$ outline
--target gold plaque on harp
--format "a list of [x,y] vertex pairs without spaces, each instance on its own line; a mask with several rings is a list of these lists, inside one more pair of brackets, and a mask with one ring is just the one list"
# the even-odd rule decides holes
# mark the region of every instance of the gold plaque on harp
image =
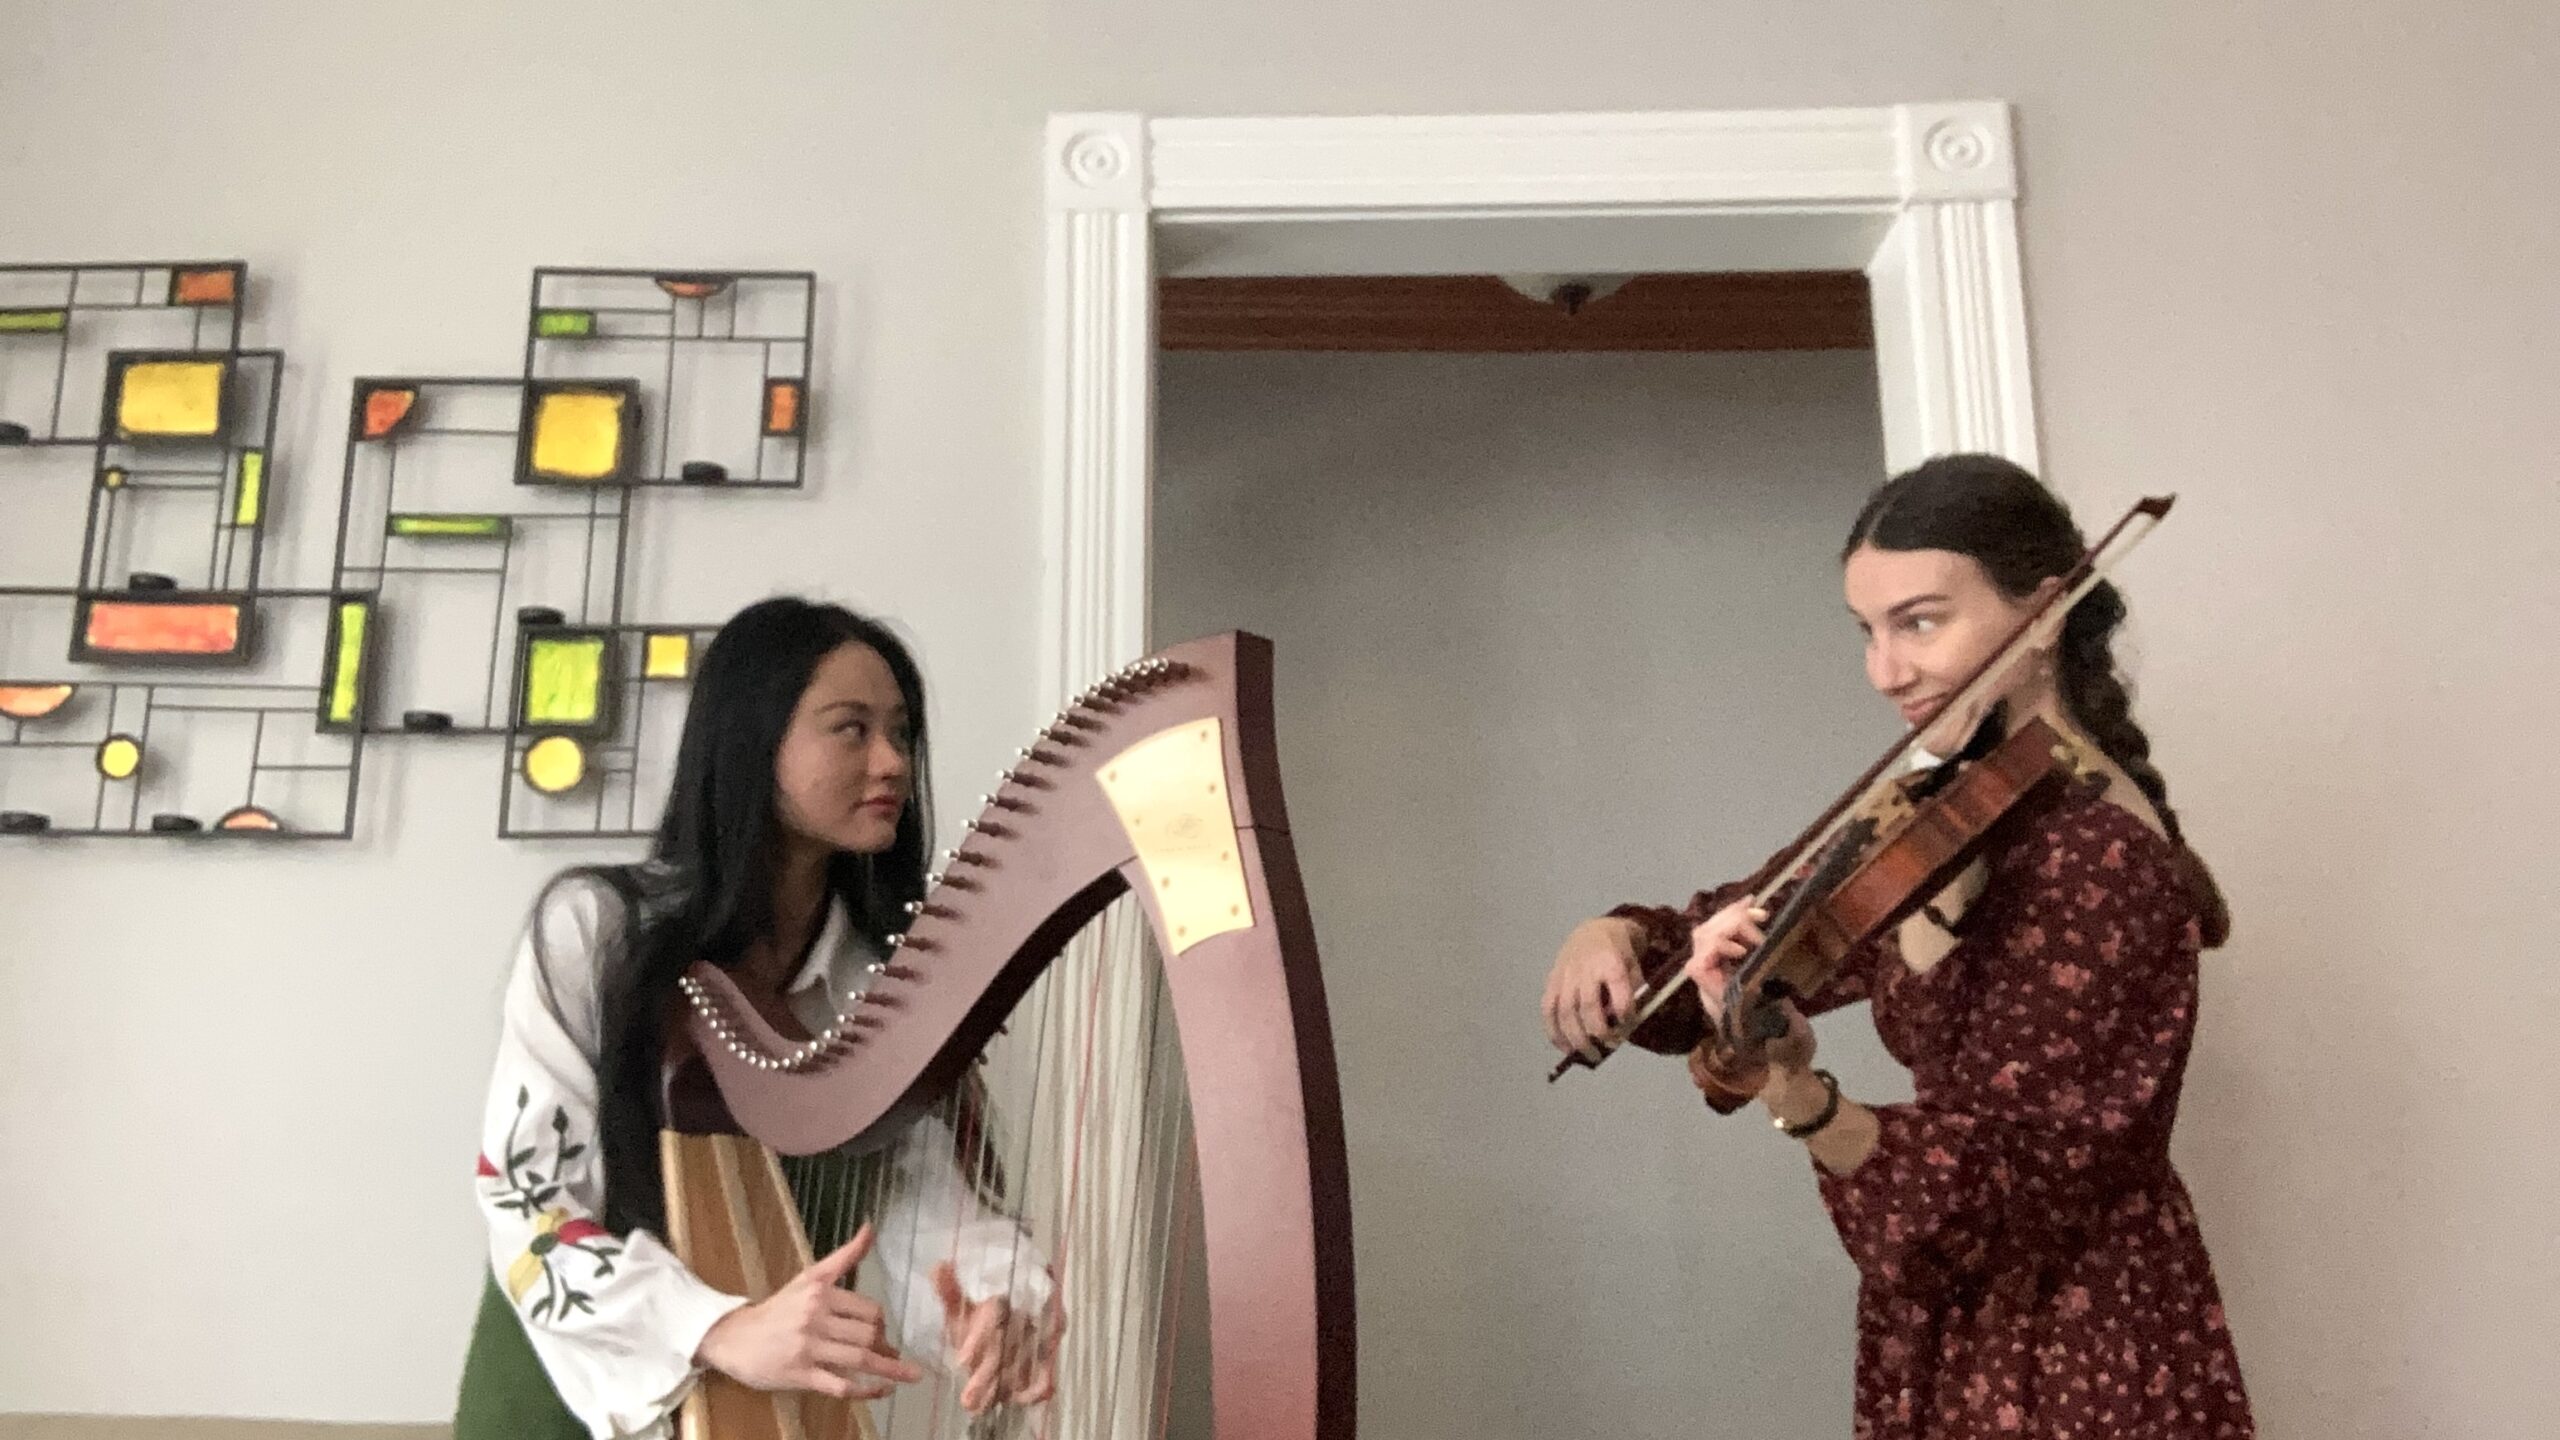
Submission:
[[1228,786],[1221,721],[1211,718],[1163,730],[1133,745],[1101,767],[1099,780],[1134,848],[1176,956],[1213,936],[1251,928],[1256,923],[1238,850],[1238,834]]

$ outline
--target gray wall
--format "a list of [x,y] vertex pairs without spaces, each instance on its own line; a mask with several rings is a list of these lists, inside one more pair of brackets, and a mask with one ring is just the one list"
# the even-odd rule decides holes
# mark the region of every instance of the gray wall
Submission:
[[[2544,1101],[2560,1084],[2554,888],[2542,831],[2560,796],[2547,745],[2560,627],[2560,419],[2551,333],[2560,10],[2522,0],[2444,7],[2324,0],[2139,7],[1794,0],[1204,4],[1138,0],[874,0],[863,5],[177,3],[0,1],[0,251],[33,259],[241,253],[269,280],[266,338],[294,355],[284,451],[306,496],[335,476],[345,383],[356,373],[507,370],[535,263],[812,265],[832,281],[819,383],[834,418],[810,495],[702,513],[642,578],[667,613],[714,614],[778,584],[818,589],[897,613],[933,664],[952,795],[1007,755],[1033,720],[1041,118],[1063,108],[1214,114],[1722,108],[1999,96],[2021,107],[2026,275],[2050,470],[2087,497],[2176,489],[2185,508],[2137,560],[2149,719],[2189,824],[2232,890],[2241,937],[2211,973],[2184,1148],[2253,1386],[2274,1434],[2535,1436],[2560,1429],[2542,1372],[2560,1327],[2559,1162]],[[478,1262],[467,1170],[507,937],[541,874],[570,854],[489,839],[487,758],[457,749],[380,766],[363,845],[216,862],[143,848],[0,851],[1,1408],[425,1419],[447,1405]]]
[[[1358,1259],[1364,1432],[1423,1440],[1489,1435],[1645,1435],[1666,1416],[1734,1413],[1773,1438],[1845,1433],[1848,1387],[1798,1378],[1848,1372],[1854,1275],[1821,1213],[1805,1157],[1751,1115],[1718,1123],[1674,1063],[1636,1054],[1550,1087],[1536,1001],[1557,943],[1573,923],[1623,898],[1678,903],[1694,888],[1743,874],[1806,822],[1899,728],[1864,684],[1833,561],[1845,523],[1883,468],[1872,356],[1838,353],[1740,356],[1167,356],[1161,370],[1155,633],[1162,641],[1234,626],[1273,638],[1291,820],[1319,933],[1344,1082]],[[1860,1014],[1825,1023],[1826,1057],[1869,1099],[1908,1094]]]

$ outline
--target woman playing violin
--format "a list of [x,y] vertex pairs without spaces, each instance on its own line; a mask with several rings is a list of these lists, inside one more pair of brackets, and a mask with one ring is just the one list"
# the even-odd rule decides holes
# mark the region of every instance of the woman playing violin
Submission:
[[[2199,952],[2224,942],[2229,918],[2209,871],[2186,845],[2110,650],[2126,608],[2114,586],[2101,583],[2070,611],[2056,639],[1960,710],[1947,702],[2080,562],[2083,541],[2065,506],[2022,468],[1990,456],[1948,456],[1893,478],[1860,511],[1842,556],[1845,597],[1864,637],[1867,675],[1933,754],[1954,754],[1994,708],[2010,725],[2039,717],[2086,756],[2081,779],[2015,817],[1941,896],[1840,966],[1817,992],[1783,1004],[1787,1034],[1764,1043],[1698,1044],[1689,1071],[1711,1106],[1725,1113],[1755,1100],[1811,1153],[1825,1207],[1859,1271],[1856,1434],[1864,1440],[1985,1436],[2248,1437],[2255,1428],[2195,1211],[2167,1153],[2196,1019]],[[1718,1019],[1732,967],[1762,941],[1769,916],[1731,886],[1697,895],[1684,910],[1627,905],[1577,928],[1562,947],[1544,996],[1549,1037],[1562,1050],[1592,1054],[1681,940],[1708,1019]],[[1913,1101],[1868,1106],[1838,1092],[1803,1018],[1865,1000],[1888,1050],[1913,1072]]]

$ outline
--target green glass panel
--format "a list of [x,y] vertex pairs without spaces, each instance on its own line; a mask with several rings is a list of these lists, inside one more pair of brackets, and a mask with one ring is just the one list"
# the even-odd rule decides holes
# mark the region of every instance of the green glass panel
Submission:
[[67,329],[68,312],[64,310],[18,309],[0,309],[0,333],[61,333]]
[[571,726],[593,724],[599,715],[605,644],[600,636],[584,635],[536,639],[531,643],[527,664],[523,720],[529,726]]
[[495,515],[442,514],[394,514],[389,521],[389,535],[410,538],[506,538],[511,532],[511,517]]
[[333,724],[353,724],[358,719],[362,672],[370,608],[366,602],[344,602],[339,606],[337,651],[333,659],[333,674],[327,719]]
[[574,310],[544,310],[536,314],[536,334],[545,338],[590,337],[596,333],[596,316],[592,311]]
[[241,453],[239,465],[239,482],[234,523],[240,527],[256,527],[260,521],[263,505],[264,456],[261,450],[248,450]]

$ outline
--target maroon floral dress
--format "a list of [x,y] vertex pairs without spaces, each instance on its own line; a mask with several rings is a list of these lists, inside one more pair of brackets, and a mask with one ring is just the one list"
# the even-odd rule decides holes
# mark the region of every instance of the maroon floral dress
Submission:
[[[2199,914],[2176,869],[2176,849],[2129,812],[2081,786],[1990,852],[1988,885],[1957,923],[1958,943],[1928,971],[1913,973],[1891,942],[1853,959],[1805,1008],[1813,1013],[1868,999],[1886,1048],[1914,1074],[1914,1101],[1874,1107],[1881,1139],[1862,1165],[1842,1176],[1816,1165],[1822,1197],[1860,1275],[1855,1435],[1862,1440],[2014,1436],[2205,1440],[2255,1435],[2235,1353],[2190,1198],[2168,1159],[2169,1140],[2196,1018]],[[1686,912],[1628,907],[1658,944],[1703,916],[1713,896],[1701,895]]]

